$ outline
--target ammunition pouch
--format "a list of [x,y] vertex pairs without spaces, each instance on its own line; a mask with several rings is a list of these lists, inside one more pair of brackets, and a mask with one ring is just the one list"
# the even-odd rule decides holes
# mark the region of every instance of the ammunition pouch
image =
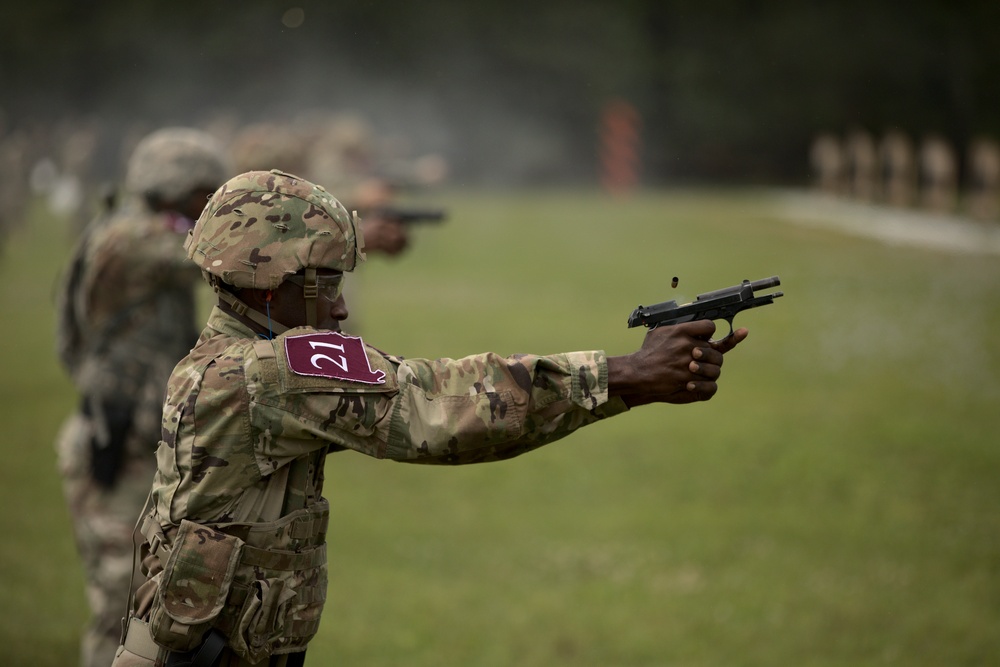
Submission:
[[244,543],[240,539],[187,520],[182,520],[161,577],[149,621],[150,634],[156,643],[172,651],[185,652],[199,647],[224,607]]

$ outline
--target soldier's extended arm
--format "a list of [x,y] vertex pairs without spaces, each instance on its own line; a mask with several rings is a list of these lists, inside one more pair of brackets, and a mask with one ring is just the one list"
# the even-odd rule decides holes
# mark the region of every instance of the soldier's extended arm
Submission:
[[385,205],[358,209],[358,214],[363,221],[372,218],[379,218],[402,224],[429,223],[441,223],[448,217],[446,211],[442,209],[429,209],[409,208]]

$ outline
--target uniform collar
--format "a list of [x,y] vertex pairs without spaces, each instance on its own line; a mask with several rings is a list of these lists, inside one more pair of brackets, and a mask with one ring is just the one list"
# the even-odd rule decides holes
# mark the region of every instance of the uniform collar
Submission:
[[255,339],[259,336],[246,325],[231,315],[223,311],[216,305],[212,310],[207,321],[206,327],[222,335],[235,338],[250,338]]

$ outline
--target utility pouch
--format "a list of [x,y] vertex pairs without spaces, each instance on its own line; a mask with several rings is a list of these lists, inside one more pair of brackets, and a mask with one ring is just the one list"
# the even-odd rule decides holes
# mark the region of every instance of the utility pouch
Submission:
[[122,643],[119,647],[111,667],[155,667],[163,664],[166,652],[153,641],[150,635],[148,625],[138,617],[130,616],[128,621]]
[[[318,629],[327,590],[327,550],[324,542],[329,512],[327,502],[323,500],[308,508],[297,510],[274,522],[244,525],[244,531],[237,533],[246,541],[227,606],[216,625],[229,637],[230,646],[237,655],[251,663],[265,663],[268,656],[302,653]],[[224,530],[236,532],[239,525],[234,524]]]
[[262,661],[270,655],[274,647],[273,643],[284,635],[285,629],[285,618],[289,601],[296,597],[296,593],[287,586],[285,580],[272,578],[255,581],[251,585],[247,598],[239,615],[237,630],[232,636],[233,646],[238,655],[256,663]]
[[149,624],[152,637],[160,645],[174,651],[189,651],[201,645],[205,635],[211,628],[224,607],[244,545],[242,540],[197,523],[182,520],[173,543],[151,611]]

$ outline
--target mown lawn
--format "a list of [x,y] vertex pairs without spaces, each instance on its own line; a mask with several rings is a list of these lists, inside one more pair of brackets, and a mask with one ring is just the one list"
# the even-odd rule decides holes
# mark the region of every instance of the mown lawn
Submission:
[[[343,452],[328,459],[326,493],[332,502],[330,602],[306,663],[377,666],[571,666],[984,665],[1000,656],[1000,419],[995,408],[1000,398],[1000,261],[995,257],[896,247],[780,220],[768,192],[701,190],[649,192],[621,202],[593,192],[449,193],[426,203],[448,205],[449,221],[416,229],[412,250],[399,260],[373,259],[353,288],[357,331],[380,349],[413,357],[602,348],[619,355],[639,346],[643,332],[624,327],[633,307],[778,274],[786,297],[738,318],[751,337],[727,359],[720,395],[706,405],[647,407],[584,430],[568,439],[511,462],[451,469],[393,464]],[[86,607],[55,464],[52,440],[75,399],[53,356],[51,287],[70,246],[64,225],[37,208],[0,257],[0,302],[12,339],[0,349],[5,465],[0,468],[0,589],[5,593],[0,636],[8,665],[73,665]]]

